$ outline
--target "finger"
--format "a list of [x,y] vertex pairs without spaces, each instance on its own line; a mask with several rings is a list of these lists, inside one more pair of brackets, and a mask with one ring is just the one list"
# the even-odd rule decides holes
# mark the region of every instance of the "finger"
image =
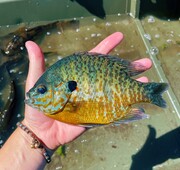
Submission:
[[123,34],[120,32],[116,32],[112,34],[99,43],[96,47],[91,50],[90,52],[94,52],[103,54],[107,54],[108,53],[120,43],[123,39]]
[[152,61],[148,58],[142,58],[144,59],[140,59],[133,62],[132,63],[136,70],[140,72],[140,73],[149,69],[152,67]]
[[30,87],[31,89],[35,83],[42,74],[44,72],[45,68],[45,63],[43,54],[39,46],[35,43],[31,41],[27,41],[25,45],[27,49],[29,58],[29,68],[26,84],[26,92],[29,91]]
[[147,83],[148,82],[148,78],[146,77],[141,77],[137,79],[136,80],[143,83]]

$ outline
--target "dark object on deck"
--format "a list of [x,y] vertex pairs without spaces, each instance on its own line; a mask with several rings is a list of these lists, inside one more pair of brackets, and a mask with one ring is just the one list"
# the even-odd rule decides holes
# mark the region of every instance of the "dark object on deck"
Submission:
[[15,98],[14,84],[10,77],[9,73],[7,69],[7,63],[3,64],[0,68],[0,91],[1,95],[0,96],[0,132],[6,129],[10,119],[12,115],[12,109],[14,105],[14,96]]
[[140,18],[147,15],[154,15],[159,18],[164,19],[179,19],[180,15],[180,1],[178,0],[143,0],[141,1],[140,2]]
[[[140,150],[135,154],[132,157],[132,162],[130,170],[152,170],[154,166],[160,165],[169,160],[170,159],[176,159],[180,158],[180,127],[178,127],[175,129],[174,129],[159,137],[156,137],[156,129],[152,126],[148,125],[149,130],[149,134],[144,144]],[[178,170],[178,166],[177,164],[177,168]],[[162,169],[166,169],[165,167]]]
[[72,0],[70,1],[75,1],[85,8],[92,14],[102,19],[104,19],[106,16],[105,11],[103,7],[103,0]]
[[25,42],[29,40],[36,40],[37,38],[37,37],[41,36],[47,32],[49,30],[53,29],[57,29],[62,32],[67,29],[77,29],[79,26],[79,21],[77,20],[72,20],[68,21],[56,21],[45,25],[41,25],[36,27],[30,28],[22,27],[11,33],[5,37],[4,38],[4,43],[1,45],[2,47],[1,51],[5,54],[3,55],[12,56],[22,52],[24,50],[25,46]]

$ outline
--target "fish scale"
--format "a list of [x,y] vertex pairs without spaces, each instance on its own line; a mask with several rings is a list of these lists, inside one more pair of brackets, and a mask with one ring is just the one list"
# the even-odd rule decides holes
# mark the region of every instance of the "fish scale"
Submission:
[[[140,64],[135,65],[135,63],[112,56],[86,52],[84,53],[77,53],[64,58],[57,62],[48,69],[36,83],[32,89],[27,93],[28,99],[25,100],[27,104],[44,112],[47,116],[60,121],[71,124],[87,126],[91,125],[115,123],[119,124],[119,123],[137,120],[147,118],[147,116],[141,108],[133,108],[132,105],[137,103],[144,102],[155,104],[161,107],[165,107],[165,102],[162,98],[161,94],[167,89],[167,83],[141,83],[131,78],[131,76],[137,75],[142,72],[136,69],[140,67]],[[39,89],[43,86],[48,90],[42,94],[38,94]],[[43,105],[43,101],[48,97],[48,105]],[[68,86],[71,81],[71,88]],[[53,99],[49,98],[53,95]]]

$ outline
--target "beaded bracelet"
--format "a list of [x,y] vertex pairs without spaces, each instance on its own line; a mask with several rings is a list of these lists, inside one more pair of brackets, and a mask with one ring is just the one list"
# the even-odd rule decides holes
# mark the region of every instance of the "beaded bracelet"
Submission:
[[18,122],[17,125],[19,127],[32,137],[31,148],[36,149],[40,149],[44,158],[45,158],[46,162],[49,163],[51,162],[51,158],[47,152],[44,146],[43,145],[34,133],[24,125],[20,122]]

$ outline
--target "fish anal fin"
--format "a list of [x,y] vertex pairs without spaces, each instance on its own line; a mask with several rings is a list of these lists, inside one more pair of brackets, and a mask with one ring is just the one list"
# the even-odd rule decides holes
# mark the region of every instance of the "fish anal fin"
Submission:
[[132,108],[130,112],[123,118],[114,122],[113,124],[115,125],[124,124],[122,123],[127,123],[140,120],[142,119],[146,119],[149,118],[149,115],[145,114],[144,109],[140,108]]
[[90,128],[103,126],[107,124],[79,124],[79,126],[86,128]]

